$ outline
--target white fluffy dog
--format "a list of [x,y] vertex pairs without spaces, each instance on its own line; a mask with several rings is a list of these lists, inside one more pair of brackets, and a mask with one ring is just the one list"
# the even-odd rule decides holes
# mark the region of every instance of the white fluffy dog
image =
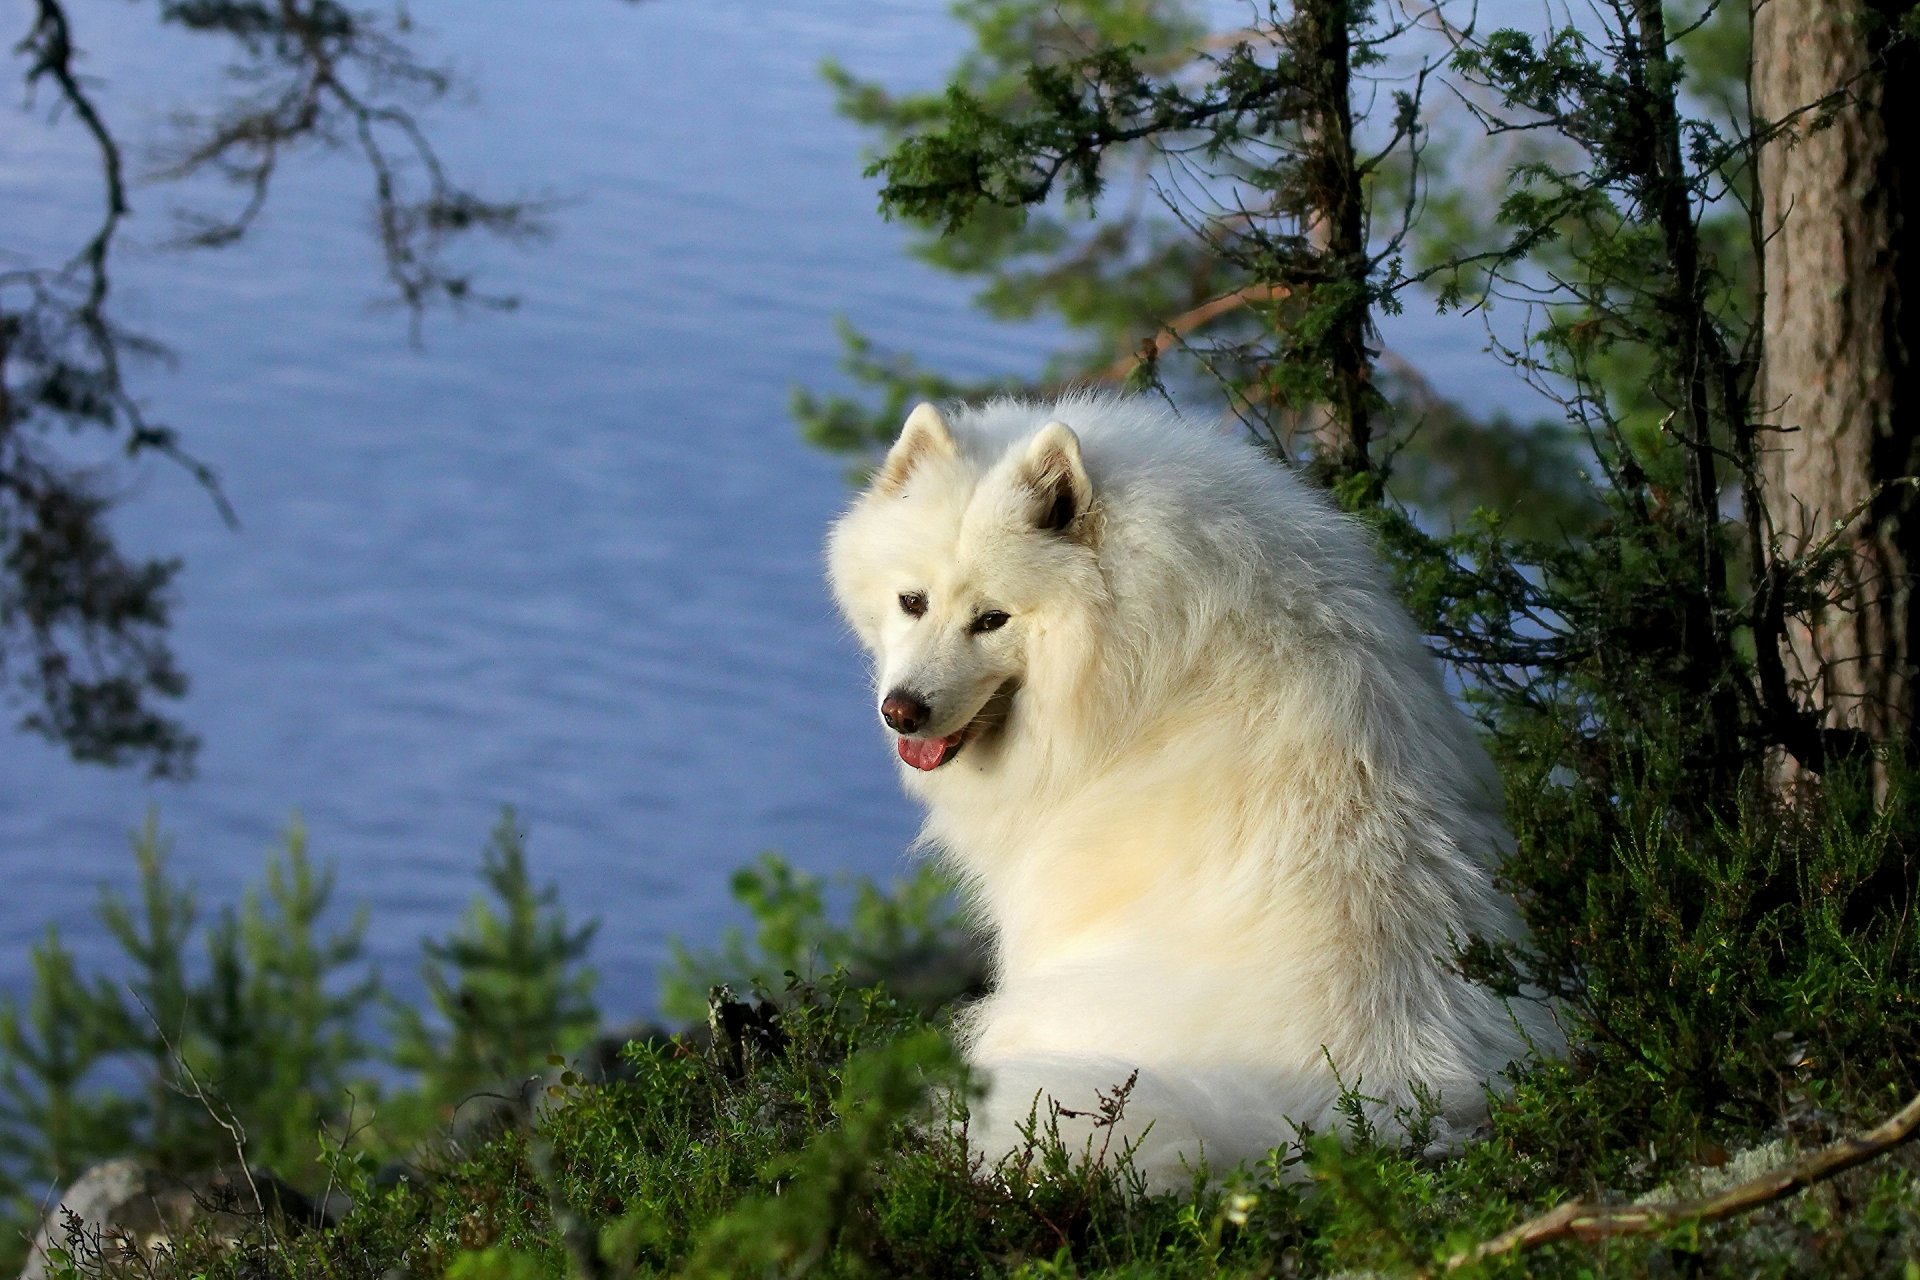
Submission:
[[[1147,400],[1084,396],[1046,405],[1000,401],[946,418],[931,404],[916,408],[868,489],[832,529],[828,558],[835,597],[874,659],[880,714],[893,733],[907,787],[928,807],[924,838],[945,853],[993,932],[995,988],[962,1019],[966,1055],[991,1081],[969,1132],[990,1156],[1014,1150],[1037,1098],[1081,1114],[1137,1071],[1121,1123],[1095,1144],[1139,1143],[1135,1161],[1155,1187],[1179,1187],[1201,1161],[1218,1171],[1290,1141],[1298,1124],[1337,1129],[1340,1083],[1371,1098],[1370,1117],[1389,1129],[1427,1091],[1441,1099],[1441,1123],[1457,1136],[1485,1117],[1487,1083],[1533,1040],[1558,1043],[1543,1009],[1506,1003],[1457,976],[1448,959],[1467,936],[1511,937],[1518,925],[1491,872],[1507,847],[1496,775],[1356,525],[1251,446],[1183,421]],[[1062,1132],[1091,1141],[1091,1120],[1068,1114]]]

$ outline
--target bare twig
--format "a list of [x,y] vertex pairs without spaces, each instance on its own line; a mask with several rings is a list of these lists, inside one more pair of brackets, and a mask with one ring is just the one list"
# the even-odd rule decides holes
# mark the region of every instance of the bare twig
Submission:
[[246,1148],[247,1136],[231,1107],[209,1095],[187,1058],[177,1049],[151,1008],[136,993],[135,997],[182,1077],[172,1084],[181,1095],[198,1101],[213,1121],[227,1133],[235,1151],[236,1161],[248,1187],[261,1220],[266,1221],[268,1211],[248,1161]]

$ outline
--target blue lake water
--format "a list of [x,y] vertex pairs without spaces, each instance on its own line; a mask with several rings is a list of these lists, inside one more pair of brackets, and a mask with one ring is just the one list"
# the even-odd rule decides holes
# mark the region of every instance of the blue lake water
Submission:
[[[75,765],[35,738],[0,734],[0,991],[25,991],[28,947],[53,922],[86,963],[111,964],[112,948],[90,916],[102,883],[126,882],[129,832],[152,806],[174,839],[174,865],[213,903],[233,901],[296,810],[347,901],[371,906],[370,953],[395,987],[413,990],[421,936],[446,932],[475,892],[480,848],[503,803],[523,815],[537,876],[557,881],[569,912],[603,921],[593,956],[610,1014],[647,1010],[668,938],[709,939],[731,918],[727,873],[767,848],[815,870],[887,874],[916,825],[869,704],[862,664],[820,585],[820,535],[846,496],[842,463],[805,447],[785,411],[792,386],[838,387],[836,316],[958,373],[1036,370],[1051,332],[992,325],[969,309],[967,286],[910,261],[860,173],[860,133],[837,118],[816,67],[827,55],[897,87],[936,85],[962,46],[942,7],[908,0],[814,0],[795,6],[601,0],[410,0],[426,49],[463,74],[473,93],[428,117],[450,164],[491,191],[556,197],[550,242],[481,252],[482,284],[520,297],[518,311],[432,317],[414,349],[403,316],[383,307],[363,170],[342,157],[290,165],[255,236],[218,254],[162,251],[173,193],[143,188],[115,284],[125,319],[167,340],[179,363],[139,375],[148,406],[219,472],[243,524],[231,532],[188,478],[162,463],[144,469],[120,520],[132,549],[180,555],[176,647],[195,684],[183,713],[205,739],[197,778],[177,786]],[[92,217],[99,198],[78,129],[17,108],[18,89],[0,112],[0,247],[46,259]],[[108,113],[134,141],[218,82],[192,41],[157,32],[145,6],[76,5],[78,34]],[[1488,362],[1478,324],[1409,314],[1386,337],[1449,393],[1525,408],[1527,395]],[[28,5],[0,9],[22,31]]]

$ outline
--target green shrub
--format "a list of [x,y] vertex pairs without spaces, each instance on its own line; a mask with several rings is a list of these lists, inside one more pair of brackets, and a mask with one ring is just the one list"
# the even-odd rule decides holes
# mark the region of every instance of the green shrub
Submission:
[[46,1193],[105,1157],[133,1155],[164,1173],[189,1173],[244,1160],[271,1168],[297,1187],[315,1192],[341,1176],[341,1161],[406,1153],[436,1129],[452,1107],[477,1086],[543,1067],[550,1052],[575,1049],[597,1025],[589,974],[578,966],[592,929],[570,929],[548,890],[534,889],[520,836],[506,816],[489,844],[483,873],[496,904],[476,903],[464,928],[444,943],[427,943],[426,976],[442,1025],[409,1011],[402,1036],[377,1046],[365,1031],[388,997],[363,963],[364,907],[333,928],[334,873],[316,867],[297,820],[267,860],[264,882],[202,926],[197,895],[170,872],[168,842],[151,816],[133,839],[136,891],[103,890],[97,914],[125,958],[114,975],[83,973],[54,930],[33,949],[34,981],[24,996],[0,999],[0,1269],[21,1257]]
[[98,916],[128,960],[120,979],[80,974],[55,931],[33,950],[34,982],[24,1002],[0,997],[0,1166],[17,1189],[66,1180],[92,1161],[132,1151],[165,1168],[185,1170],[235,1158],[236,1126],[254,1159],[295,1169],[312,1162],[320,1126],[342,1120],[347,1094],[372,1056],[358,1029],[375,990],[370,979],[348,976],[359,967],[365,912],[335,933],[321,931],[334,892],[332,874],[315,870],[297,820],[268,859],[265,891],[251,890],[203,931],[204,965],[189,964],[198,910],[195,895],[170,876],[168,844],[151,816],[133,840],[138,890],[133,900],[103,888]]
[[416,1009],[395,1005],[395,1063],[419,1073],[429,1097],[454,1103],[481,1087],[519,1080],[540,1069],[550,1053],[576,1053],[598,1028],[598,1013],[592,997],[596,976],[582,964],[598,922],[570,928],[558,903],[556,885],[535,889],[526,861],[524,836],[509,809],[494,829],[484,855],[482,878],[493,899],[476,898],[461,928],[448,939],[424,942],[427,957],[422,967],[433,1021]]
[[796,868],[776,854],[768,853],[732,874],[731,894],[753,919],[751,938],[739,926],[729,927],[717,949],[695,949],[675,939],[670,964],[662,974],[659,1004],[664,1017],[684,1022],[704,1017],[709,990],[722,984],[743,990],[780,988],[785,974],[810,982],[842,969],[856,986],[884,980],[893,991],[930,1012],[982,983],[982,960],[957,905],[952,881],[932,862],[920,862],[887,885],[848,876],[841,885],[850,901],[844,925],[831,919],[827,879]]
[[[153,1273],[214,1279],[458,1275],[466,1280],[693,1275],[1192,1277],[1357,1272],[1416,1275],[1568,1197],[1683,1196],[1747,1149],[1787,1155],[1887,1110],[1916,1080],[1911,789],[1901,772],[1879,806],[1866,776],[1836,776],[1788,806],[1753,803],[1722,820],[1698,811],[1684,769],[1653,748],[1577,775],[1556,764],[1566,744],[1538,721],[1500,736],[1520,848],[1509,871],[1536,935],[1527,949],[1466,948],[1462,959],[1489,982],[1556,992],[1576,1046],[1568,1059],[1522,1066],[1483,1132],[1456,1158],[1437,1161],[1354,1132],[1311,1136],[1303,1159],[1285,1153],[1179,1196],[1142,1196],[1121,1152],[1094,1168],[1069,1159],[1040,1116],[1031,1150],[995,1171],[969,1151],[961,1118],[969,1087],[936,1015],[836,970],[816,982],[793,978],[750,1018],[763,1032],[748,1052],[696,1032],[629,1045],[606,1080],[560,1069],[539,1105],[458,1144],[415,1144],[423,1114],[452,1078],[388,1092],[373,1128],[352,1139],[311,1128],[305,1149],[273,1148],[275,1126],[243,1110],[253,1154],[301,1162],[281,1174],[348,1193],[354,1208],[331,1229],[295,1234],[263,1225],[236,1245],[189,1231]],[[1911,1147],[1755,1214],[1640,1239],[1560,1244],[1466,1266],[1459,1274],[1561,1276],[1679,1271],[1699,1276],[1895,1274],[1920,1252],[1920,1164]],[[57,1145],[74,1161],[100,1131],[148,1142],[146,1101],[114,1099],[95,1073],[103,1061],[150,1062],[150,1044],[113,1019],[72,1015],[104,996],[50,942],[32,999],[0,1025],[33,1055],[10,1058],[7,1130],[41,1161]],[[930,888],[856,891],[868,907],[835,920],[820,882],[765,862],[742,877],[759,952],[741,938],[732,954],[750,974],[774,959],[876,957],[934,920]],[[194,992],[325,991],[314,975],[348,953],[359,926],[314,942],[327,886],[293,841],[266,893],[205,934],[246,980],[181,975]],[[517,957],[531,975],[525,994],[585,991],[576,967],[586,941],[533,886],[519,841],[504,827],[488,852],[493,896],[459,935],[472,949],[436,944],[445,991],[463,990],[459,956]],[[142,841],[146,882],[127,937],[188,936],[192,897],[168,881],[159,840]],[[511,1051],[587,1024],[516,996],[468,1029],[512,1027]],[[355,1041],[335,1034],[342,1009],[308,998],[309,1018],[273,1024],[339,1071]],[[74,1272],[151,1280],[146,1263],[101,1255]],[[219,1060],[201,1013],[187,1036],[206,1065]],[[70,1079],[61,1110],[45,1106],[47,1083]]]

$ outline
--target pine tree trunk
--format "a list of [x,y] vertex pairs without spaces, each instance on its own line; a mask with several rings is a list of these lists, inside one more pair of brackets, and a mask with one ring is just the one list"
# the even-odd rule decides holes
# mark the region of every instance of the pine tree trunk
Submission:
[[1313,0],[1296,5],[1289,43],[1302,72],[1308,101],[1302,118],[1304,148],[1301,159],[1311,211],[1305,230],[1341,298],[1339,315],[1330,326],[1327,402],[1311,415],[1317,463],[1329,481],[1370,472],[1375,390],[1372,384],[1372,354],[1368,341],[1372,318],[1366,283],[1370,270],[1366,224],[1367,200],[1355,145],[1351,98],[1355,5],[1349,0]]
[[[1801,115],[1760,153],[1759,175],[1764,233],[1763,359],[1756,398],[1756,418],[1779,429],[1762,433],[1768,511],[1783,553],[1791,556],[1829,536],[1843,519],[1846,559],[1827,591],[1829,603],[1804,623],[1789,623],[1786,663],[1800,694],[1829,728],[1862,730],[1876,742],[1915,742],[1915,642],[1920,632],[1913,572],[1920,563],[1920,504],[1910,483],[1920,457],[1920,369],[1920,243],[1911,226],[1920,213],[1920,59],[1894,34],[1898,11],[1912,6],[1890,0],[1755,0],[1752,67],[1755,114],[1764,123]],[[1829,126],[1818,127],[1824,113],[1804,110],[1839,91]]]

